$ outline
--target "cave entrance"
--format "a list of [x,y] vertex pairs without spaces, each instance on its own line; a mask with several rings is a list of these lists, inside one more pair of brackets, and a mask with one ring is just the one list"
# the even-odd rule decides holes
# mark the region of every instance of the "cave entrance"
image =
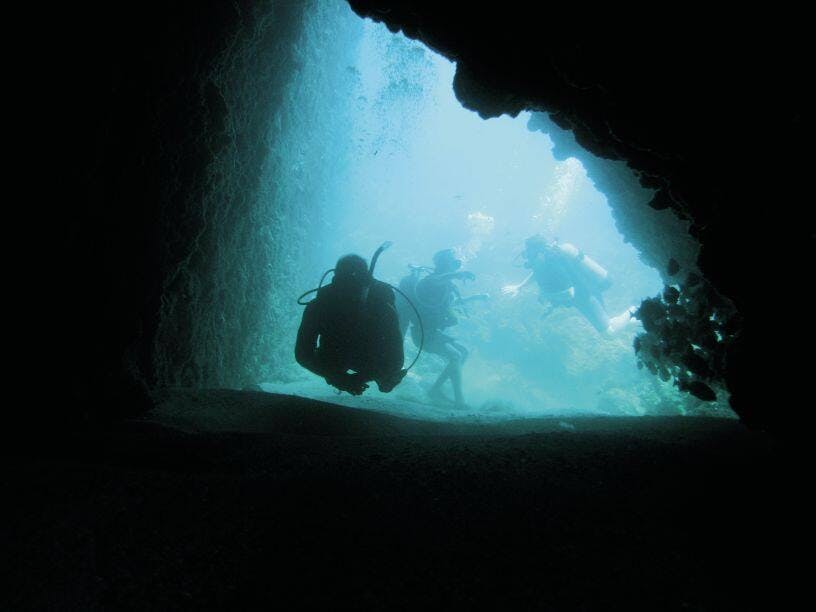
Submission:
[[[467,415],[444,404],[429,404],[425,393],[444,365],[443,359],[426,352],[396,391],[381,395],[373,384],[362,398],[334,394],[324,381],[292,365],[284,375],[265,382],[265,389],[430,418],[473,416],[481,418],[581,414],[684,414],[695,401],[637,366],[632,341],[639,330],[636,320],[612,333],[601,333],[577,308],[542,297],[534,280],[516,293],[509,287],[520,283],[528,274],[522,254],[526,239],[536,234],[576,247],[607,270],[613,282],[601,295],[610,318],[662,291],[661,275],[642,262],[637,251],[618,232],[605,196],[596,189],[578,158],[555,159],[551,138],[528,127],[531,114],[485,120],[460,105],[453,92],[454,64],[420,44],[373,22],[360,20],[347,7],[318,10],[305,26],[301,53],[305,61],[292,88],[289,112],[295,114],[289,149],[277,151],[290,159],[276,180],[289,183],[292,194],[309,192],[308,214],[298,221],[298,235],[309,244],[297,266],[311,285],[344,253],[358,253],[368,258],[383,241],[394,241],[377,266],[376,277],[396,285],[412,265],[430,266],[435,251],[451,248],[477,280],[458,284],[463,295],[482,294],[490,296],[458,312],[459,324],[449,330],[471,351],[462,373]],[[416,355],[416,347],[406,338],[407,363]],[[292,341],[290,336],[281,342],[288,349]]]

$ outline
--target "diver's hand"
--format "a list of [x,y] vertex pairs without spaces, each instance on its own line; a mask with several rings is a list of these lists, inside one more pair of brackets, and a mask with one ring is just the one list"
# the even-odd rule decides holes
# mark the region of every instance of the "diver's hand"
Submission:
[[383,377],[382,379],[377,381],[378,388],[382,393],[387,393],[394,389],[403,379],[407,373],[407,369],[402,369],[390,376]]
[[354,374],[345,374],[346,384],[345,390],[353,395],[361,395],[369,386],[360,374],[354,372]]
[[332,377],[331,379],[327,378],[327,382],[341,391],[345,391],[353,395],[361,395],[368,387],[360,374],[356,373],[351,374],[345,373]]
[[458,278],[462,280],[473,281],[476,279],[475,274],[469,271],[463,271],[458,273]]
[[507,285],[501,288],[502,294],[507,296],[511,298],[514,298],[518,296],[521,285]]

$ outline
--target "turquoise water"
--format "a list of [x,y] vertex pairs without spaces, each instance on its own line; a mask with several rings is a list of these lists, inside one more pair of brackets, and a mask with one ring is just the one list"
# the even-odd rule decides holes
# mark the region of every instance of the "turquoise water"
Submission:
[[[638,368],[632,344],[640,326],[635,322],[612,334],[601,334],[574,308],[543,304],[533,281],[514,295],[501,289],[522,281],[527,273],[519,257],[526,238],[536,233],[575,245],[607,270],[614,281],[603,297],[611,317],[663,289],[660,275],[641,261],[638,252],[618,233],[605,198],[594,186],[578,159],[555,160],[548,136],[527,129],[528,114],[484,120],[458,103],[451,88],[456,65],[423,46],[372,22],[363,22],[343,8],[316,13],[304,31],[304,65],[289,93],[292,116],[283,117],[273,159],[288,155],[275,174],[289,197],[305,199],[299,214],[290,219],[299,249],[293,257],[293,277],[310,289],[340,255],[353,252],[368,257],[386,239],[394,243],[378,262],[377,277],[396,285],[412,265],[430,265],[434,252],[452,247],[477,280],[457,283],[463,295],[487,294],[489,299],[471,304],[449,332],[471,351],[462,373],[468,415],[494,418],[554,414],[729,414],[723,401],[705,404]],[[398,412],[457,417],[463,412],[428,402],[426,392],[445,362],[426,352],[396,391],[385,396],[372,387],[363,398],[346,398],[352,405],[387,406]],[[297,365],[291,360],[274,368],[264,382],[266,389],[332,399],[332,388]],[[285,345],[291,346],[300,311],[284,282],[272,301]],[[416,355],[416,347],[406,339],[407,363]]]

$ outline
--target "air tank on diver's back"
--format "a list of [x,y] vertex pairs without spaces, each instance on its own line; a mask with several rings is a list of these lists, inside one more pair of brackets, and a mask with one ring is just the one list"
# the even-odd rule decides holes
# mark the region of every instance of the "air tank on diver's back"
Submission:
[[576,270],[582,275],[587,283],[591,284],[593,289],[600,292],[610,288],[612,284],[609,272],[598,263],[590,257],[584,254],[580,249],[569,243],[560,243],[555,246],[562,254],[565,258],[576,266]]

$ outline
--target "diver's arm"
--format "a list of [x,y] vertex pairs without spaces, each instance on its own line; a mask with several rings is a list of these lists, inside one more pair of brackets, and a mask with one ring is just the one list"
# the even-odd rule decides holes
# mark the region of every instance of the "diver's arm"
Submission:
[[379,371],[375,379],[380,391],[387,393],[402,381],[407,372],[403,367],[404,363],[404,336],[400,328],[399,315],[396,308],[394,292],[389,288],[378,317],[379,337],[381,343],[380,364]]
[[455,287],[453,287],[454,298],[453,305],[463,307],[467,304],[471,302],[482,300],[487,300],[491,297],[486,293],[475,294],[465,297],[462,296],[459,290]]
[[317,356],[317,344],[319,333],[317,307],[313,304],[309,304],[305,308],[300,326],[298,330],[295,351],[295,357],[297,361],[301,366],[318,375],[324,377],[329,374],[320,362]]
[[361,395],[368,386],[359,374],[350,374],[339,370],[334,366],[324,363],[320,358],[317,348],[317,343],[320,333],[319,322],[319,314],[314,304],[308,304],[306,308],[298,331],[295,350],[295,356],[298,363],[313,373],[324,378],[326,382],[340,390],[356,395]]
[[486,293],[482,293],[480,294],[476,294],[466,297],[459,297],[457,301],[458,304],[465,304],[476,301],[483,300],[490,300],[490,295]]
[[381,364],[385,372],[399,372],[403,366],[404,360],[404,336],[400,328],[399,314],[396,307],[396,297],[393,289],[387,285],[378,282],[375,286],[378,292],[381,292],[381,306],[378,310],[378,328],[382,343]]
[[443,282],[441,281],[464,280],[468,280],[472,281],[475,280],[475,275],[469,271],[455,271],[457,272],[452,272],[440,274],[434,274],[426,278],[433,278],[434,281]]
[[531,271],[524,280],[520,283],[516,285],[509,285],[502,287],[502,294],[507,295],[511,297],[516,297],[518,293],[531,279],[534,275],[534,271]]
[[403,338],[400,332],[398,315],[394,304],[387,304],[383,314],[385,332],[383,357],[384,369],[389,372],[397,372],[402,369],[404,362],[404,345]]

